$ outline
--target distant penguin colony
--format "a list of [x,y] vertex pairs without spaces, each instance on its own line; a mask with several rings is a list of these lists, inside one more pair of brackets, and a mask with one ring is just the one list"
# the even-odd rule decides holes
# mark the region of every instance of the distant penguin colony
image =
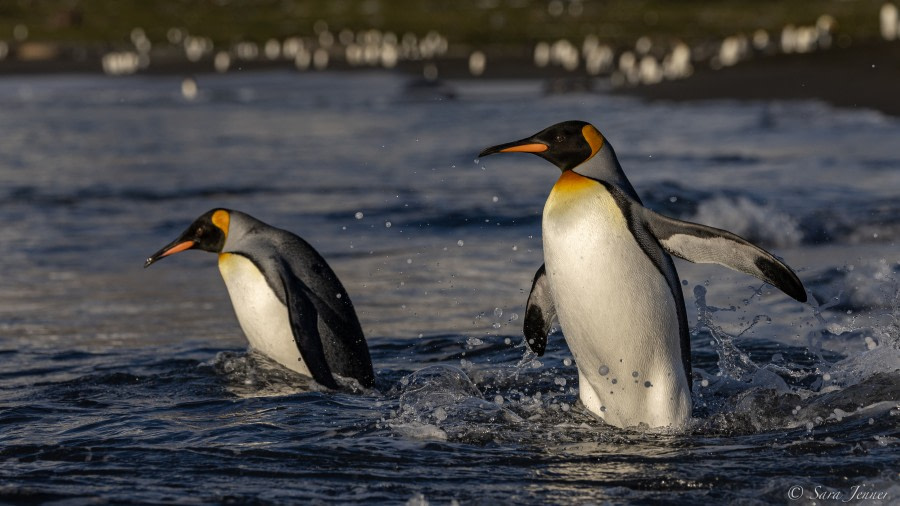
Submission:
[[[610,144],[593,125],[580,121],[568,121],[551,126],[530,137],[482,150],[481,157],[497,153],[534,153],[562,170],[545,203],[542,222],[544,263],[536,272],[526,306],[524,329],[527,348],[542,356],[553,321],[557,318],[577,364],[580,400],[588,411],[617,427],[685,427],[692,416],[690,335],[679,278],[670,254],[696,263],[716,263],[759,278],[803,303],[808,296],[794,271],[769,253],[730,232],[667,217],[645,208],[623,171]],[[373,369],[363,332],[346,290],[321,255],[301,238],[237,211],[218,208],[201,215],[179,237],[147,259],[144,267],[170,255],[193,248],[215,253],[238,320],[251,346],[284,366],[330,388],[339,388],[338,377],[354,379],[366,388],[374,385]]]
[[356,380],[364,387],[374,386],[374,376],[370,356],[363,333],[349,296],[337,277],[321,255],[305,241],[292,233],[268,225],[244,213],[226,209],[213,209],[199,217],[175,240],[148,258],[145,263],[145,268],[167,256],[190,249],[198,249],[219,254],[218,263],[240,325],[251,346],[289,369],[310,377],[323,386],[339,388],[335,375]]
[[611,145],[592,124],[580,121],[566,121],[552,126],[526,139],[487,148],[478,156],[515,152],[533,153],[557,166],[562,172],[545,203],[542,221],[544,264],[537,270],[527,302],[524,325],[527,347],[542,356],[553,319],[558,319],[579,371],[579,397],[586,408],[614,426],[685,427],[691,415],[691,377],[690,340],[681,285],[670,254],[696,263],[715,263],[755,276],[805,303],[806,291],[793,271],[766,251],[727,231],[669,218],[645,208],[621,168]]

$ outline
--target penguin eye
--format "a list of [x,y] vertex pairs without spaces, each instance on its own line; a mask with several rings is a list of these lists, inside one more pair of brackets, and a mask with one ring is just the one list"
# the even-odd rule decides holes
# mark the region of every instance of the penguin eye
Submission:
[[557,135],[554,140],[555,140],[556,143],[561,143],[565,140],[564,139],[563,135],[559,134],[561,135]]

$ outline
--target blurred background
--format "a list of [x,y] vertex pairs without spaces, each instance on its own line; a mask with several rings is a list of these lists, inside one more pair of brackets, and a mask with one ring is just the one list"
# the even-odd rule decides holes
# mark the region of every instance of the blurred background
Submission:
[[[722,0],[717,1],[443,0],[410,1],[406,0],[223,0],[146,2],[137,0],[10,0],[0,4],[0,73],[79,71],[118,74],[169,72],[201,73],[280,67],[308,70],[363,68],[397,69],[426,78],[542,76],[573,80],[553,83],[562,90],[607,87],[657,98],[778,97],[791,98],[817,97],[842,105],[865,105],[896,114],[900,111],[893,88],[899,75],[898,27],[897,6],[882,0],[806,0],[801,2]],[[715,83],[706,81],[708,70],[730,69]],[[692,86],[672,82],[699,74]],[[853,72],[853,83],[843,78]]]

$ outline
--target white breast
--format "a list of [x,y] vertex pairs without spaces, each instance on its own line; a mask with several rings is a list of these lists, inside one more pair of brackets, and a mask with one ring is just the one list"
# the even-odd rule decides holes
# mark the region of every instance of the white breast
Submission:
[[573,180],[578,175],[563,175],[544,207],[543,238],[546,270],[561,326],[578,367],[580,398],[587,408],[613,425],[624,427],[645,424],[651,427],[683,426],[690,417],[690,391],[683,373],[676,306],[666,280],[642,250],[628,228],[624,217],[612,197],[600,183]]
[[250,346],[290,369],[307,376],[312,376],[301,357],[292,333],[287,307],[280,302],[257,267],[248,258],[235,254],[226,254],[219,255],[219,269],[224,280],[240,325],[249,342]]

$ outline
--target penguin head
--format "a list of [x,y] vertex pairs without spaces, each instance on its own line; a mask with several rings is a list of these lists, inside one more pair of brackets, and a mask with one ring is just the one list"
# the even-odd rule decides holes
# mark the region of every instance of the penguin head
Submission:
[[604,138],[596,128],[589,123],[581,121],[566,121],[551,126],[525,139],[495,146],[484,149],[478,156],[481,157],[497,153],[520,152],[533,153],[554,164],[563,171],[570,170],[585,162],[597,154],[604,145]]
[[228,233],[230,220],[230,210],[218,208],[209,211],[198,218],[176,239],[149,257],[144,264],[145,268],[165,257],[185,250],[194,249],[218,253],[223,250]]

